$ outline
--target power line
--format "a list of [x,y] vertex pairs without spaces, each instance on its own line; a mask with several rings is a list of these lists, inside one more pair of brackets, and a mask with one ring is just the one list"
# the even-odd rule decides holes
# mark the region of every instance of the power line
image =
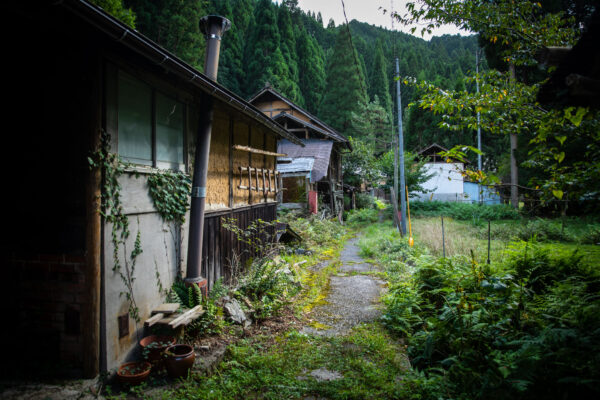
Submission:
[[364,80],[360,80],[360,65],[357,58],[357,53],[353,43],[351,31],[350,32],[349,26],[348,19],[346,14],[345,5],[343,0],[341,0],[343,11],[344,17],[346,22],[346,26],[353,56],[354,59],[357,72],[357,78],[362,89],[367,96],[368,96],[367,90],[366,89],[364,85]]

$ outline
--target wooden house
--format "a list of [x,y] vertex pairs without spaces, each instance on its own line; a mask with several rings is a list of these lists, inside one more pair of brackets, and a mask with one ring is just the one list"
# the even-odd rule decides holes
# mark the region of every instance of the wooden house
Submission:
[[285,140],[279,140],[278,152],[287,155],[278,159],[278,167],[281,171],[283,192],[282,203],[294,203],[306,201],[309,205],[310,212],[317,213],[317,195],[321,197],[334,215],[341,215],[343,208],[342,156],[344,152],[353,151],[349,140],[329,126],[279,93],[268,84],[248,101],[264,113],[285,127],[289,132],[302,141],[304,147],[300,146],[293,141]]
[[[185,268],[188,245],[188,224],[165,223],[148,191],[148,178],[163,170],[191,172],[198,133],[209,122],[212,127],[205,196],[202,275],[211,286],[218,278],[230,276],[228,265],[234,251],[243,250],[230,232],[222,227],[221,217],[233,217],[242,228],[257,218],[269,221],[276,218],[277,177],[275,156],[279,139],[301,142],[259,110],[99,8],[83,0],[64,0],[35,7],[18,2],[3,5],[4,16],[20,23],[18,33],[12,24],[3,24],[6,58],[4,92],[8,101],[4,112],[10,118],[5,137],[5,188],[3,192],[5,240],[1,244],[4,270],[2,311],[11,318],[2,330],[5,347],[0,372],[3,377],[25,374],[29,379],[42,371],[92,377],[100,371],[110,371],[135,353],[138,340],[145,334],[139,321],[148,317],[152,309],[165,301],[165,292]],[[120,234],[107,214],[100,214],[100,197],[116,199],[103,182],[109,171],[91,163],[97,154],[103,137],[110,137],[110,151],[129,163],[111,186],[119,192],[123,215],[128,220],[130,235],[116,250],[113,233]],[[133,250],[138,252],[134,267],[131,260]]]

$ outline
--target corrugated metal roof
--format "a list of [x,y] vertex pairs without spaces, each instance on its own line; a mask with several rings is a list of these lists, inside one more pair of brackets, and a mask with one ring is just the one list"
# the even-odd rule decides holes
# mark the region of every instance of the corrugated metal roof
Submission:
[[331,152],[333,145],[333,141],[329,140],[307,139],[303,139],[304,148],[287,140],[281,140],[278,144],[278,152],[287,154],[289,158],[295,159],[300,158],[313,158],[314,160],[313,167],[311,173],[311,182],[317,182],[327,175]]
[[[302,173],[310,174],[313,169],[315,159],[311,157],[302,157],[296,158],[282,157],[278,158],[277,170],[283,174]],[[281,161],[289,161],[285,163],[278,163]]]

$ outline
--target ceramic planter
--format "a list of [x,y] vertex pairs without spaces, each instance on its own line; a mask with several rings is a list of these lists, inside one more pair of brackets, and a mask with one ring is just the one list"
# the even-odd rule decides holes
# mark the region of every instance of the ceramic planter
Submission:
[[193,366],[195,358],[195,353],[193,347],[185,344],[177,344],[167,348],[165,352],[166,357],[165,360],[165,365],[168,373],[171,378],[187,377],[190,369]]
[[160,362],[163,358],[163,354],[166,349],[170,346],[174,345],[176,341],[174,337],[170,336],[151,335],[143,338],[139,343],[142,348],[142,352],[144,359],[154,364]]
[[147,378],[150,373],[151,369],[151,364],[148,362],[128,362],[120,366],[117,372],[117,378],[119,382],[124,384],[131,385],[137,385],[143,382]]

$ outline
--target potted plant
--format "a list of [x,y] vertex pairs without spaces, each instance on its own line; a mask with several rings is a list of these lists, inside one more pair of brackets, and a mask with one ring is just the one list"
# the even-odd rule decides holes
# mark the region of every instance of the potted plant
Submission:
[[191,367],[193,366],[195,358],[195,353],[192,346],[184,344],[177,344],[167,348],[165,352],[165,364],[168,374],[172,378],[186,377]]
[[144,338],[140,340],[140,345],[142,348],[142,354],[145,360],[155,364],[162,360],[164,351],[170,346],[174,345],[176,341],[174,337],[170,336],[151,335]]
[[143,361],[141,362],[130,362],[122,364],[119,368],[117,372],[117,377],[118,381],[124,384],[131,385],[138,385],[146,379],[150,373],[151,369],[151,363]]

